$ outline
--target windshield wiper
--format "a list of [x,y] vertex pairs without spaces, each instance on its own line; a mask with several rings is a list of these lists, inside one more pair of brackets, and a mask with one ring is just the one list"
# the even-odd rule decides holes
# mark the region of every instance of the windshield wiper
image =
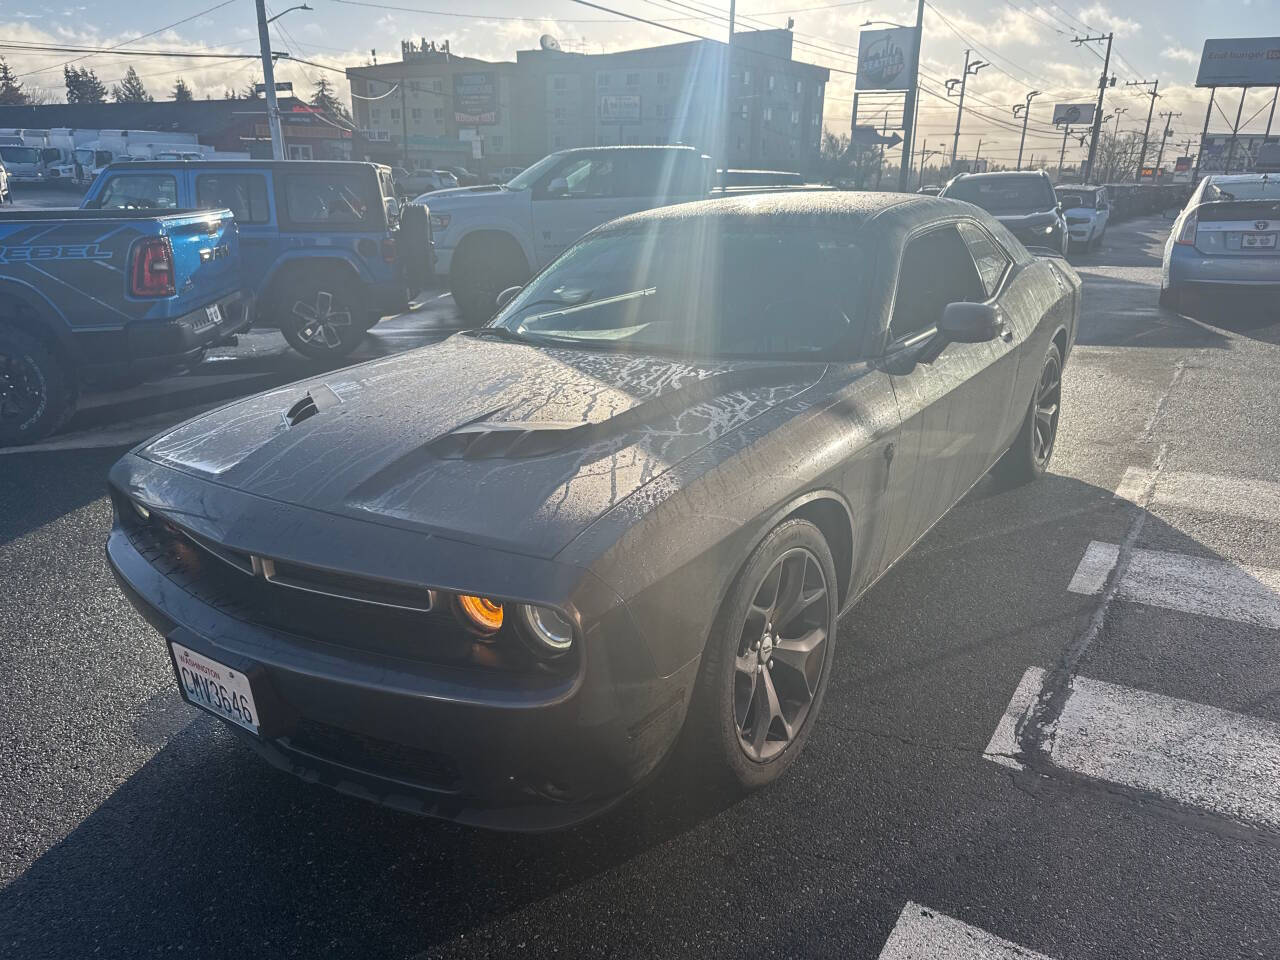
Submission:
[[529,344],[535,342],[533,339],[509,328],[500,326],[493,326],[463,331],[463,335],[475,338],[490,338],[513,342]]

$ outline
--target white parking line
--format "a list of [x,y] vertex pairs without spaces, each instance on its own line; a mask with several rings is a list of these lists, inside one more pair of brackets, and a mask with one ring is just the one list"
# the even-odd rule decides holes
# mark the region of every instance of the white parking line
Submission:
[[[1243,822],[1280,830],[1280,723],[1078,676],[1072,681],[1062,713],[1046,732],[1047,758],[1054,766],[1085,776],[1153,794]],[[1028,669],[1013,698],[1025,701],[1029,684],[1036,698],[1045,672],[1037,668]],[[1026,709],[1011,702],[1005,716]]]
[[[1239,564],[1224,560],[1195,557],[1174,552],[1134,549],[1117,588],[1117,599],[1280,630],[1280,570]],[[1094,541],[1090,543],[1068,587],[1072,593],[1099,594],[1117,562],[1120,550],[1117,545]]]
[[1166,472],[1155,476],[1151,468],[1129,467],[1116,490],[1115,498],[1141,504],[1144,493],[1154,478],[1155,484],[1150,506],[1169,506],[1185,510],[1241,517],[1273,522],[1280,514],[1280,484],[1263,480],[1235,478],[1192,472]]
[[895,925],[879,956],[879,960],[1016,960],[1051,960],[1047,956],[1024,948],[965,923],[909,901],[901,912]]

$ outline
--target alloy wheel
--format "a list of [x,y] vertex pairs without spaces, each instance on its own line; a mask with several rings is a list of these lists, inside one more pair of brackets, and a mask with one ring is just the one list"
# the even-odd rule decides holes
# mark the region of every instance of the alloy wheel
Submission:
[[1032,453],[1037,465],[1044,466],[1053,453],[1060,412],[1061,392],[1061,366],[1056,356],[1050,356],[1046,361],[1037,389],[1034,404],[1034,421],[1032,435]]
[[799,546],[782,554],[771,566],[757,588],[744,621],[735,660],[733,707],[740,747],[751,760],[764,763],[781,753],[800,733],[820,685],[830,612],[831,594],[820,562],[809,550]]
[[0,354],[0,422],[21,425],[29,422],[39,414],[45,402],[43,377],[27,357]]
[[340,301],[336,301],[332,293],[322,290],[316,292],[314,303],[297,300],[291,311],[299,320],[297,331],[298,336],[303,342],[330,349],[335,349],[341,346],[352,325],[352,316],[349,307]]

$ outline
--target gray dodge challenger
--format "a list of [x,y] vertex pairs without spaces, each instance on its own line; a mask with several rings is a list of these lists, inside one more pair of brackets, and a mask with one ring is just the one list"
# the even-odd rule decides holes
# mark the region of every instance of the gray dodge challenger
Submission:
[[309,780],[407,811],[509,830],[559,828],[603,811],[640,784],[673,752],[687,750],[705,776],[744,790],[771,783],[795,760],[813,730],[830,677],[840,616],[994,466],[1011,484],[1041,476],[1055,448],[1063,366],[1071,353],[1080,309],[1080,279],[1061,258],[1033,256],[987,213],[963,202],[904,194],[813,193],[714,199],[627,216],[588,233],[521,289],[505,291],[492,323],[434,345],[266,392],[200,416],[132,450],[109,475],[115,515],[106,550],[121,587],[164,639],[182,697],[217,716],[275,765]]

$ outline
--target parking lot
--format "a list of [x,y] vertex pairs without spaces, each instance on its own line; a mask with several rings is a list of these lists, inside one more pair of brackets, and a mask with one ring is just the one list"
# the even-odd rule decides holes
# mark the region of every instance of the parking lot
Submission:
[[[0,457],[0,619],[7,624],[0,717],[0,954],[16,957],[282,956],[317,957],[707,956],[1166,958],[1280,956],[1280,422],[1274,414],[1280,311],[1267,300],[1210,302],[1190,318],[1157,307],[1160,250],[1169,225],[1155,216],[1115,225],[1097,252],[1073,258],[1086,283],[1079,342],[1065,370],[1062,427],[1049,477],[1011,492],[985,480],[845,617],[823,716],[790,777],[743,800],[698,789],[696,771],[674,768],[600,820],[557,835],[497,835],[377,809],[275,772],[178,695],[163,643],[116,589],[101,551],[110,516],[103,477],[127,446],[200,408],[309,373],[274,331],[253,332],[189,373],[121,393],[92,395],[62,435]],[[355,361],[430,343],[455,326],[450,300],[437,296],[375,328]]]

